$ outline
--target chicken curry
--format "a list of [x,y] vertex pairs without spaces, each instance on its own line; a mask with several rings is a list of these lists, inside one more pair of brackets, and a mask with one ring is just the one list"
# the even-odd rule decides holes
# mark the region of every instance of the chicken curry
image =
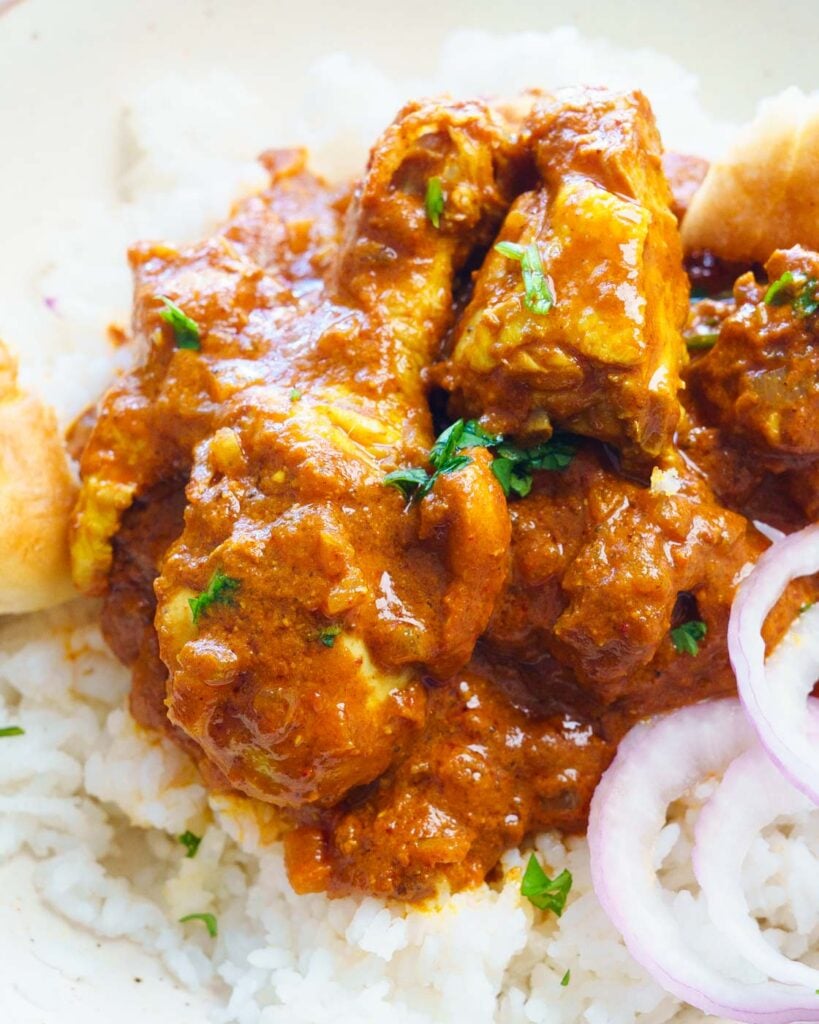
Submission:
[[[755,522],[789,532],[819,511],[819,255],[799,249],[773,252],[767,265],[724,266],[707,253],[683,253],[677,222],[701,178],[698,160],[663,160],[651,107],[641,94],[579,89],[510,104],[434,101],[406,105],[375,145],[361,181],[333,187],[309,171],[303,151],[267,152],[268,189],[241,202],[215,235],[198,245],[141,244],[132,249],[138,365],[115,382],[86,426],[72,544],[75,581],[86,593],[102,595],[105,637],[134,675],[130,706],[137,721],[170,737],[192,755],[209,787],[273,805],[282,824],[289,876],[297,891],[366,892],[413,901],[483,881],[505,850],[542,828],[582,833],[592,792],[629,726],[646,715],[734,691],[725,630],[736,585],[769,542]],[[809,579],[792,585],[767,622],[772,643],[817,589]]]

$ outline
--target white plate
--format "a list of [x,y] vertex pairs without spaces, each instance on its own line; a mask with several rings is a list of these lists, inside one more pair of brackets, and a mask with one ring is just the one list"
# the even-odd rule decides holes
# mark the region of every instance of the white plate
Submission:
[[[721,119],[739,120],[751,114],[759,98],[792,84],[817,88],[815,43],[819,35],[819,3],[808,0],[775,6],[766,0],[672,0],[601,2],[555,0],[414,0],[406,4],[253,0],[0,0],[0,330],[21,352],[29,371],[36,371],[36,338],[19,336],[34,272],[48,264],[48,245],[57,225],[81,216],[83,204],[109,186],[117,153],[121,97],[171,69],[197,76],[215,66],[233,74],[264,102],[258,146],[296,141],[275,137],[279,116],[289,98],[303,90],[307,66],[319,55],[341,49],[402,74],[424,73],[434,65],[438,38],[458,27],[477,27],[500,31],[546,30],[570,22],[589,35],[605,36],[626,46],[650,46],[664,51],[701,76],[705,106]],[[154,960],[123,941],[103,946],[41,909],[32,894],[29,862],[20,861],[0,867],[0,1019],[8,1024],[141,1024],[148,1021],[201,1024],[208,1000],[180,992]]]

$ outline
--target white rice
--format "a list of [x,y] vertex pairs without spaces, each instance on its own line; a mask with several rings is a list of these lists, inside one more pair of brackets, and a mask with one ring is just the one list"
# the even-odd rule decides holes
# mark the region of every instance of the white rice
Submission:
[[[213,993],[215,1021],[225,1024],[490,1024],[628,1024],[701,1019],[656,985],[631,958],[592,895],[585,842],[541,835],[535,843],[548,870],[570,869],[575,881],[564,917],[541,914],[518,895],[522,853],[513,850],[503,859],[508,884],[457,894],[435,912],[411,910],[370,898],[329,901],[323,895],[295,896],[287,882],[279,844],[261,845],[252,817],[233,814],[206,793],[184,756],[169,744],[136,729],[123,707],[129,678],[102,643],[92,603],[80,603],[0,625],[0,725],[21,724],[26,735],[0,741],[0,860],[31,852],[39,861],[35,881],[43,900],[67,919],[104,938],[128,937],[158,957],[184,986]],[[263,137],[255,98],[223,74],[194,82],[169,77],[122,103],[126,142],[112,191],[87,206],[55,241],[53,263],[11,318],[26,380],[54,403],[66,421],[93,399],[128,353],[114,353],[103,337],[108,321],[126,321],[130,282],[121,252],[138,237],[195,238],[223,216],[233,196],[260,180],[250,157],[265,146],[309,142],[324,170],[344,172],[360,164],[365,149],[407,96],[447,89],[462,95],[589,81],[644,88],[656,106],[667,141],[678,148],[710,153],[725,127],[707,122],[697,102],[695,80],[665,58],[649,52],[627,53],[564,29],[548,34],[492,38],[482,33],[461,33],[444,41],[438,73],[426,82],[397,82],[340,54],[317,63],[308,94],[283,138]],[[769,939],[795,957],[819,949],[819,814],[761,836],[745,867],[746,888],[751,908],[768,926]],[[690,820],[699,795],[667,826],[658,855],[678,910],[691,932],[720,951],[690,872]],[[199,924],[179,925],[178,917],[205,911],[217,916],[220,934],[213,940]],[[187,860],[176,837],[187,828],[205,837],[195,858]],[[802,617],[819,628],[819,608]],[[57,315],[41,302],[55,299]]]

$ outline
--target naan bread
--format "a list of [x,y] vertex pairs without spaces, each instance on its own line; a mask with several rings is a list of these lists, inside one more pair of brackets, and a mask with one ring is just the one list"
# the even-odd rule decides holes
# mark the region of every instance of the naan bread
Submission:
[[67,528],[76,490],[63,443],[52,411],[18,388],[16,362],[0,342],[0,564],[2,571],[0,590],[0,614],[27,612],[53,605],[71,596],[73,591],[69,570]]
[[807,95],[793,88],[762,104],[756,118],[740,133],[724,158],[712,164],[683,221],[682,234],[686,251],[707,249],[729,261],[765,263],[775,249],[787,249],[796,244],[815,250],[819,248],[819,93]]

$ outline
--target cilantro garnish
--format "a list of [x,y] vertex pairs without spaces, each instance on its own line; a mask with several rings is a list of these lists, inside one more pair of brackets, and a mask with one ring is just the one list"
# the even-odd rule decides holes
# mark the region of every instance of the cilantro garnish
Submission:
[[456,471],[471,462],[471,457],[459,454],[463,449],[474,447],[487,447],[499,442],[501,438],[485,432],[476,421],[458,420],[440,434],[430,451],[429,460],[433,468],[432,474],[419,467],[411,467],[395,471],[387,475],[383,481],[385,485],[398,488],[409,499],[419,501],[430,492],[439,476]]
[[428,493],[431,488],[433,479],[427,471],[420,467],[410,467],[394,471],[385,476],[383,482],[387,486],[394,487],[402,491],[405,497],[409,499],[419,500]]
[[574,446],[559,438],[553,438],[529,448],[522,448],[507,442],[498,444],[492,466],[493,472],[508,498],[512,493],[519,497],[525,497],[531,490],[534,471],[539,470],[561,471],[570,464],[575,453]]
[[205,926],[209,934],[214,939],[218,933],[217,918],[210,913],[194,913],[181,917],[179,920],[180,924],[196,920],[201,921]]
[[319,641],[326,647],[331,648],[333,647],[337,636],[342,632],[342,627],[338,624],[332,624],[319,631],[318,636]]
[[686,653],[695,657],[699,651],[699,643],[707,634],[707,624],[700,620],[691,620],[670,631],[671,640],[677,653]]
[[442,187],[441,179],[437,177],[433,177],[428,180],[425,199],[425,205],[427,216],[434,228],[438,229],[440,225],[440,219],[444,209],[445,203],[445,196]]
[[810,601],[801,605],[798,611],[799,616],[804,613],[814,606],[815,602],[814,601]]
[[554,298],[543,269],[540,253],[536,242],[526,246],[509,242],[499,242],[494,247],[497,252],[510,259],[520,262],[524,286],[524,305],[535,315],[546,315],[554,305]]
[[819,294],[817,294],[817,287],[818,281],[814,278],[808,278],[805,283],[802,289],[793,302],[793,308],[799,316],[806,317],[813,315],[819,310]]
[[569,985],[571,977],[571,970],[567,969],[560,982],[561,987],[566,987]]
[[25,730],[19,726],[8,726],[0,728],[0,738],[10,737],[23,735],[25,734]]
[[177,305],[165,296],[159,296],[165,308],[160,311],[159,316],[172,327],[177,347],[181,349],[200,350],[200,330],[198,324],[191,318]]
[[715,345],[719,337],[719,332],[710,331],[704,332],[700,332],[693,330],[684,335],[685,342],[689,351],[709,350]]
[[765,293],[764,298],[764,303],[768,305],[780,305],[787,301],[788,295],[796,280],[792,271],[786,271],[775,281],[770,284]]
[[562,914],[573,880],[570,872],[565,869],[553,879],[547,875],[533,853],[529,858],[521,884],[521,894],[540,910],[552,910],[559,918]]
[[235,594],[241,585],[241,581],[226,575],[218,568],[211,577],[206,589],[197,596],[188,600],[194,624],[198,624],[202,616],[215,604],[221,604],[229,606],[235,604]]
[[780,306],[791,300],[793,309],[797,315],[804,318],[814,315],[819,309],[819,283],[815,277],[805,278],[802,274],[786,271],[775,281],[770,284],[764,296],[764,302],[769,305]]
[[294,403],[300,400],[302,396],[302,392],[297,388],[293,387],[290,391],[289,396],[290,402]]
[[194,858],[202,841],[202,837],[200,837],[191,832],[186,830],[183,834],[178,837],[179,841],[186,849],[185,858]]
[[492,469],[507,497],[514,495],[522,497],[530,492],[535,470],[563,470],[570,464],[575,452],[573,445],[560,438],[553,438],[527,449],[503,440],[503,436],[489,433],[475,420],[458,420],[440,435],[430,451],[429,460],[433,468],[432,474],[419,467],[411,467],[391,472],[384,479],[385,485],[396,487],[409,499],[418,501],[429,493],[440,475],[453,472],[470,463],[471,457],[461,454],[464,450],[475,447],[494,448]]

